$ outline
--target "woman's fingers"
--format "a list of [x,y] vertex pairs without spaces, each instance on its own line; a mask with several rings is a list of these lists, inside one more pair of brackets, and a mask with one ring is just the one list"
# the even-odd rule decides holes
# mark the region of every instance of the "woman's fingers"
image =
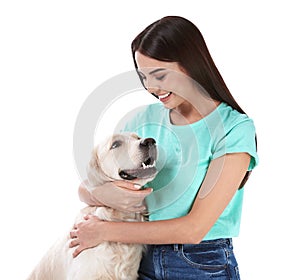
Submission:
[[96,215],[92,214],[85,214],[83,217],[84,220],[90,220],[88,219],[98,218]]
[[134,190],[135,191],[140,189],[142,187],[139,185],[137,185],[133,183],[125,181],[115,181],[113,182],[116,186],[131,190]]
[[74,258],[78,256],[85,248],[83,248],[80,246],[78,246],[74,251],[72,255],[73,255]]
[[80,243],[78,238],[76,238],[72,239],[69,243],[69,248],[72,248],[79,245]]
[[76,230],[72,230],[71,232],[70,230],[70,238],[72,239],[77,237],[77,231]]

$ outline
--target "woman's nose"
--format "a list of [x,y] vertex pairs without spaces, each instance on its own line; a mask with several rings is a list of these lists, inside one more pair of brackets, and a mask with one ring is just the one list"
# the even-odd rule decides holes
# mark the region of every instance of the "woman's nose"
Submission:
[[160,93],[161,89],[158,87],[146,87],[146,88],[149,93],[153,93],[157,95]]
[[161,88],[157,82],[156,80],[151,77],[148,77],[148,78],[144,80],[144,85],[147,90],[151,93],[155,93],[156,94],[160,92]]

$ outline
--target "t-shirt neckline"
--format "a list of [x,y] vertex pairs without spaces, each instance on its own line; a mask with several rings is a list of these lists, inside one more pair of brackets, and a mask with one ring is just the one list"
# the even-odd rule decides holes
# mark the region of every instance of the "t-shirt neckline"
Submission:
[[200,125],[205,122],[206,122],[208,118],[210,118],[216,113],[220,110],[221,106],[222,107],[227,105],[223,102],[221,102],[217,107],[203,118],[202,118],[199,120],[190,124],[182,125],[177,125],[172,123],[171,121],[170,112],[171,114],[171,109],[167,109],[166,112],[166,117],[168,124],[169,125],[173,127],[180,128],[188,127],[192,127]]

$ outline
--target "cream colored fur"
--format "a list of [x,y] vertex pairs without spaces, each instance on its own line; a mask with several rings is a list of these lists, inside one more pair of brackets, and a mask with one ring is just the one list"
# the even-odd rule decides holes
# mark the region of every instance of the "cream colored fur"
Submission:
[[[70,227],[66,234],[55,243],[44,256],[27,279],[28,280],[134,280],[138,277],[137,273],[142,255],[144,246],[137,244],[127,244],[108,242],[104,242],[97,246],[83,251],[74,259],[72,255],[74,248],[69,248],[69,237]],[[118,134],[110,138],[103,144],[96,147],[93,152],[88,168],[89,187],[94,188],[108,181],[118,180],[122,179],[117,174],[116,170],[120,170],[120,168],[131,169],[140,167],[142,161],[145,156],[145,149],[140,148],[141,139],[134,134]],[[143,215],[136,213],[123,212],[107,207],[90,207],[88,206],[80,211],[74,222],[76,223],[82,220],[84,215],[89,214],[93,214],[104,220],[119,221],[143,221]],[[141,186],[154,178],[155,174],[150,174],[149,178],[141,178],[138,182]],[[119,147],[112,149],[115,139],[121,143]]]

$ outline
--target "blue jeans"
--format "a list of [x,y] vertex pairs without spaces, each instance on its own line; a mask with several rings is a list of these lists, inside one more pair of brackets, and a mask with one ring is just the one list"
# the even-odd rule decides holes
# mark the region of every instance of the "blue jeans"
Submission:
[[156,280],[160,279],[167,280],[193,280],[201,280],[212,279],[227,280],[231,279],[240,280],[238,266],[233,252],[232,239],[218,239],[216,240],[203,241],[200,243],[195,245],[189,244],[181,245],[177,244],[167,245],[149,245],[142,259],[139,270],[139,280]]

